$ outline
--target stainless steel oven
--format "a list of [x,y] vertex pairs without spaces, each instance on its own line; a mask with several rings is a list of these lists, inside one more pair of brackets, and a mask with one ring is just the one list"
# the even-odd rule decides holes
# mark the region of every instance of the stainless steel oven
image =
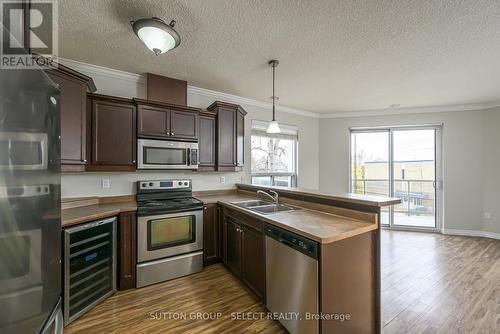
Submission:
[[167,140],[151,139],[138,139],[137,152],[137,157],[138,161],[137,166],[138,169],[185,169],[196,170],[198,167],[198,142],[188,142]]
[[181,212],[151,216],[138,217],[138,229],[137,233],[138,237],[138,262],[143,262],[202,250],[203,246],[203,210],[192,210],[194,211]]

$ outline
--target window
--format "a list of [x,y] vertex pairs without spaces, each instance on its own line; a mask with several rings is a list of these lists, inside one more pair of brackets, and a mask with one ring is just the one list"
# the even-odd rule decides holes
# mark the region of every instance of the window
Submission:
[[252,120],[252,125],[251,148],[251,175],[252,184],[270,186],[297,187],[297,158],[298,132],[296,127],[279,124],[283,132],[279,134],[270,134],[266,133],[268,122]]

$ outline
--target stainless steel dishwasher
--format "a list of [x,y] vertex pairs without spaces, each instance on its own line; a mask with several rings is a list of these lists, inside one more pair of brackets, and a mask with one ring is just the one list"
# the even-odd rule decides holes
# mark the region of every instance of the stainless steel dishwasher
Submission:
[[311,240],[272,225],[266,225],[265,229],[266,265],[266,305],[269,311],[276,312],[282,325],[292,334],[311,333],[319,333],[319,320],[307,319],[309,315],[317,316],[319,312],[318,269],[318,243]]

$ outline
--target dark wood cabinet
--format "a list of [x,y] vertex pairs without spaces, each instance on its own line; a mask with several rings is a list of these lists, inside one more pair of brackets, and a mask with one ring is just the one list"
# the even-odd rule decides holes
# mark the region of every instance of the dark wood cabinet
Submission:
[[174,138],[185,139],[198,139],[198,112],[175,110],[177,109],[170,109],[170,136]]
[[169,137],[169,123],[168,110],[163,109],[149,106],[142,106],[142,105],[138,107],[138,134],[142,135],[160,137]]
[[124,290],[134,288],[136,287],[136,266],[137,262],[136,239],[136,231],[137,225],[135,212],[120,213],[118,227],[118,266],[117,270],[118,274],[118,290]]
[[138,107],[138,127],[137,132],[139,136],[146,137],[161,137],[177,139],[195,140],[198,139],[198,131],[199,127],[198,120],[198,114],[200,110],[196,108],[177,106],[151,101],[139,99],[134,99]]
[[265,294],[265,256],[264,251],[265,247],[263,234],[256,231],[243,225],[241,228],[242,230],[242,241],[241,239],[242,254],[241,275],[244,282],[258,295],[263,298]]
[[199,162],[198,171],[216,171],[216,117],[215,113],[201,113],[199,116]]
[[216,162],[218,171],[241,171],[244,165],[244,118],[246,113],[241,106],[224,102],[216,101],[206,109],[216,113],[216,124],[217,134],[216,139],[217,143],[216,148]]
[[230,209],[224,209],[224,230],[223,257],[224,263],[233,273],[244,281],[249,288],[257,294],[260,298],[265,299],[265,249],[263,229],[263,223],[254,218]]
[[58,86],[60,91],[61,139],[61,159],[62,171],[84,171],[87,160],[87,117],[86,96],[87,90],[96,90],[91,78],[64,66],[58,63],[58,67],[47,69],[46,72],[49,76]]
[[231,269],[236,276],[241,277],[241,232],[241,228],[239,224],[234,220],[229,218],[225,218],[224,222],[225,226],[225,254],[224,261],[225,265]]
[[90,143],[91,153],[91,158],[90,163],[86,168],[90,171],[134,171],[136,162],[136,108],[131,100],[95,94],[88,94],[88,102],[91,106],[91,139]]
[[204,266],[209,265],[220,261],[219,252],[219,229],[218,204],[208,204],[204,206],[203,221],[203,240],[204,262]]

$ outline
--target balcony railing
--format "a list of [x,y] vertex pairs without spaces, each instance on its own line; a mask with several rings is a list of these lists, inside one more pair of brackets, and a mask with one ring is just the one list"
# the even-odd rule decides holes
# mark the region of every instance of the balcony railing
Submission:
[[[435,200],[435,180],[408,180],[396,179],[394,182],[394,197],[400,198],[402,202],[394,207],[394,212],[411,216],[434,216]],[[385,196],[389,196],[389,180],[379,179],[352,179],[352,193]]]

